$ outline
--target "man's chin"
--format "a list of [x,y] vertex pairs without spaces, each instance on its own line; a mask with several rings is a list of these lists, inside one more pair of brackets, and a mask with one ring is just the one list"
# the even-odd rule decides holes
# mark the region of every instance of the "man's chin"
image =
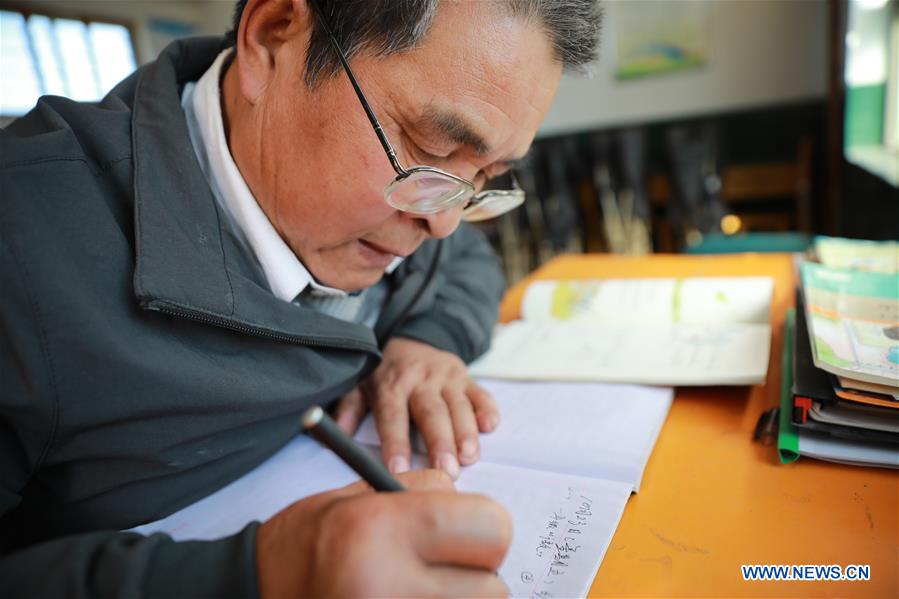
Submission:
[[316,276],[316,280],[322,284],[332,288],[350,292],[359,291],[373,286],[378,283],[385,274],[383,270],[375,269],[348,269],[341,272],[334,272],[330,273],[325,277],[321,277]]

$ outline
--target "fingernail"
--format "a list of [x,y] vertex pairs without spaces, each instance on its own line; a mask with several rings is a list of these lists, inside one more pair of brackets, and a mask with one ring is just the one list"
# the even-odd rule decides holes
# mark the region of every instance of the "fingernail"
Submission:
[[395,456],[390,459],[388,467],[391,473],[396,474],[402,473],[408,471],[410,467],[408,459],[402,456]]
[[454,480],[458,479],[460,467],[457,459],[451,453],[441,453],[438,457],[438,462],[439,468],[445,471]]
[[481,432],[491,432],[495,429],[498,424],[499,419],[498,416],[490,414],[485,414],[480,416],[480,424]]
[[461,458],[467,463],[469,463],[477,458],[478,446],[474,439],[465,439],[461,445]]

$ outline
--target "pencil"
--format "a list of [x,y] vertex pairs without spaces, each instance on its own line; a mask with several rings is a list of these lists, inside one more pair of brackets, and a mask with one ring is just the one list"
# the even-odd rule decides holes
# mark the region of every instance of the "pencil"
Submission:
[[[345,433],[320,406],[312,406],[305,411],[301,420],[304,431],[333,451],[337,455],[377,491],[394,492],[406,490],[389,472],[383,464],[377,460]],[[508,586],[496,570],[494,574],[500,578],[504,585]]]
[[331,450],[376,490],[390,492],[406,490],[390,473],[385,466],[359,445],[342,430],[337,425],[329,415],[319,406],[312,406],[305,411],[301,420],[303,428],[306,432]]

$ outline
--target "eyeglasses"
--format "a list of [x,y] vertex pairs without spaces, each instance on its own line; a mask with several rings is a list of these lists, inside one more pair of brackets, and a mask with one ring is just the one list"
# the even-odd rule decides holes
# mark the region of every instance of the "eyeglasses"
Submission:
[[386,202],[395,209],[412,214],[429,215],[463,205],[462,219],[471,222],[486,220],[517,208],[524,202],[525,194],[517,182],[514,172],[509,172],[513,189],[488,189],[476,193],[476,187],[472,182],[435,167],[420,165],[406,169],[401,164],[349,66],[348,61],[317,3],[310,2],[322,25],[392,166],[397,175],[383,190]]

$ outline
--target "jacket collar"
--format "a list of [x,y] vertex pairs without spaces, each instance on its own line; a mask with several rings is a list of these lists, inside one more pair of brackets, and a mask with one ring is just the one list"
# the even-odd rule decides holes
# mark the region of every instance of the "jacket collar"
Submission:
[[291,340],[378,351],[374,333],[367,327],[333,318],[275,298],[265,284],[263,274],[244,258],[223,218],[194,153],[180,101],[180,91],[186,82],[198,79],[212,63],[223,45],[222,38],[197,38],[175,42],[166,48],[155,62],[138,72],[132,115],[132,144],[134,176],[136,266],[134,277],[135,294],[144,308],[182,315],[232,329]]

